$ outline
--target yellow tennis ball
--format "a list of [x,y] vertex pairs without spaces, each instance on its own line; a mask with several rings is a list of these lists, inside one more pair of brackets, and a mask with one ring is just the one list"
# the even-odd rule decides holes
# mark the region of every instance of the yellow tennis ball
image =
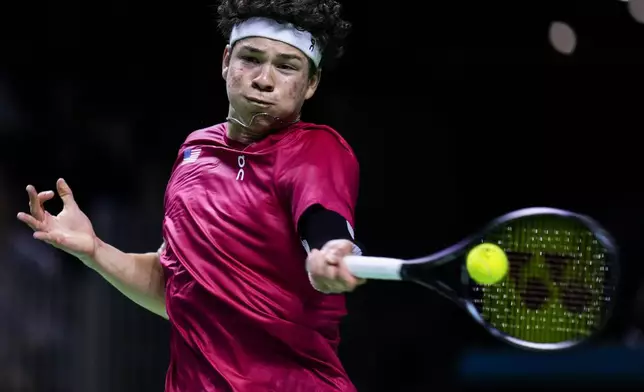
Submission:
[[471,278],[477,283],[485,285],[491,285],[500,282],[506,275],[509,269],[509,265],[507,256],[503,250],[497,245],[490,243],[483,243],[476,246],[469,251],[466,260],[466,268]]

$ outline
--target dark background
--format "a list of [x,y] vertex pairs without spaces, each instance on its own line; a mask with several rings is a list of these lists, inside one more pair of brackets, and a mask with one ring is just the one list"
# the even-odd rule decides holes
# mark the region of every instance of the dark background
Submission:
[[[319,92],[305,108],[303,120],[328,124],[338,129],[355,149],[362,166],[361,196],[357,213],[357,234],[374,256],[417,257],[453,244],[494,217],[514,209],[538,205],[566,208],[593,216],[614,234],[622,250],[625,276],[620,306],[600,341],[576,354],[546,355],[518,352],[491,338],[466,315],[435,294],[416,286],[374,281],[349,296],[350,316],[346,319],[341,356],[360,391],[402,391],[451,390],[473,384],[462,366],[487,366],[502,374],[497,378],[487,369],[489,380],[519,387],[540,380],[561,387],[599,385],[600,381],[620,380],[620,386],[633,388],[637,381],[623,372],[644,369],[644,355],[638,339],[635,294],[642,277],[643,203],[641,149],[644,27],[628,13],[627,3],[615,0],[553,1],[537,2],[459,1],[437,2],[345,2],[346,15],[355,25],[339,69],[325,72]],[[153,251],[160,245],[163,191],[179,146],[190,131],[223,121],[228,109],[220,72],[224,41],[215,29],[213,1],[92,1],[62,0],[43,3],[15,2],[3,6],[0,68],[0,391],[161,391],[168,359],[168,324],[139,308],[75,260],[32,240],[30,231],[15,222],[15,213],[28,208],[24,188],[29,182],[41,190],[52,189],[58,177],[65,177],[102,238],[127,252]],[[554,50],[548,40],[548,29],[553,20],[566,22],[577,32],[577,49],[570,57]],[[607,367],[618,369],[611,377],[598,374]],[[533,369],[532,377],[519,374],[520,369]],[[58,201],[50,203],[53,212],[62,207]],[[491,385],[475,379],[478,387]]]

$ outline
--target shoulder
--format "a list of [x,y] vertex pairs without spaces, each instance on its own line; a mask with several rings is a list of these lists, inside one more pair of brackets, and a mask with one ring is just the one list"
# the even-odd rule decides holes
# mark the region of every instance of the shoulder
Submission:
[[287,172],[300,173],[304,170],[319,172],[350,173],[357,173],[359,169],[359,162],[350,145],[336,130],[327,126],[308,123],[300,123],[296,129],[290,131],[278,150],[275,162],[275,167],[279,177]]
[[182,148],[189,146],[193,146],[205,144],[214,142],[219,143],[224,143],[225,128],[226,130],[225,123],[220,123],[208,127],[196,130],[190,133],[182,144]]
[[354,151],[346,140],[336,130],[329,126],[311,123],[300,122],[295,129],[286,136],[284,142],[284,148],[281,150],[288,155],[302,153],[308,154],[316,152],[332,151],[338,153],[342,153],[354,157]]
[[188,156],[192,154],[200,154],[200,147],[206,145],[216,143],[220,144],[224,142],[225,128],[225,123],[221,123],[193,131],[188,135],[177,151],[172,171],[174,171],[181,162]]

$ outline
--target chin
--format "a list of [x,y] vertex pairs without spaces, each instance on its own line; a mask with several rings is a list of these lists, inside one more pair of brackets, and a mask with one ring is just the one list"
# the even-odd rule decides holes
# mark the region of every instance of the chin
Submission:
[[281,127],[282,123],[276,119],[280,117],[270,113],[265,113],[267,115],[263,115],[264,113],[257,113],[248,117],[249,125],[251,130],[259,132],[260,131],[269,131],[277,127]]

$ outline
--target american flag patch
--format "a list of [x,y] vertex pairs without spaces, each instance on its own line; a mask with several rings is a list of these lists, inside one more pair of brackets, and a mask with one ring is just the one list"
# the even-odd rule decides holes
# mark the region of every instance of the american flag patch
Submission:
[[196,161],[199,156],[201,152],[200,148],[191,149],[193,148],[187,148],[183,153],[183,162],[181,163],[192,163]]

